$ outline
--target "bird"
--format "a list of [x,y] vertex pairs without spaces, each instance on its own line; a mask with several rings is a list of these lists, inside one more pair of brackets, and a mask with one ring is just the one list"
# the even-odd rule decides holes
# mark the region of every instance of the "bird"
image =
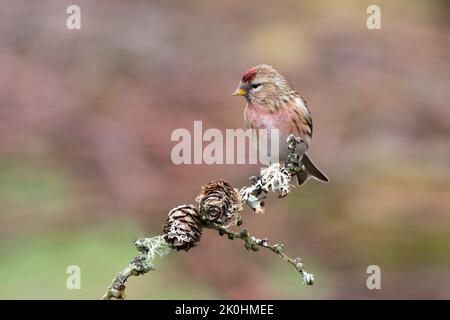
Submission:
[[315,165],[307,153],[312,140],[313,129],[312,118],[309,108],[306,101],[273,66],[262,64],[249,68],[243,75],[236,90],[232,95],[245,97],[247,103],[244,110],[244,123],[246,129],[278,129],[280,148],[279,157],[286,157],[288,153],[287,137],[292,134],[301,139],[301,144],[296,148],[296,152],[302,156],[301,162],[305,168],[297,176],[298,184],[301,186],[311,178],[321,182],[329,182],[329,178]]

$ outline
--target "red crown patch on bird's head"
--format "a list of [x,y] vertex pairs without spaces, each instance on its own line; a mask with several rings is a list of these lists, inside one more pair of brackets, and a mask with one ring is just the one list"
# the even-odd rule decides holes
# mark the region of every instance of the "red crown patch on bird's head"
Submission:
[[257,67],[253,67],[249,69],[243,74],[242,81],[245,82],[250,82],[255,76],[258,70],[258,68]]

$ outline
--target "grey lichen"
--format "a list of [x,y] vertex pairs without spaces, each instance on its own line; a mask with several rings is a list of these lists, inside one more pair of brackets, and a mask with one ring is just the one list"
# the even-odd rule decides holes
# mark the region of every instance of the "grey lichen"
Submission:
[[143,238],[135,241],[135,246],[139,253],[139,255],[134,258],[113,280],[107,291],[103,296],[103,300],[111,300],[112,298],[119,299],[124,299],[126,286],[125,285],[129,277],[142,275],[147,273],[150,271],[155,270],[154,263],[155,258],[165,256],[172,250],[166,241],[164,236],[161,235],[150,238]]
[[240,194],[242,201],[252,208],[257,213],[265,213],[263,200],[268,192],[272,192],[280,198],[287,196],[294,185],[292,182],[292,177],[305,169],[301,163],[301,155],[295,153],[297,144],[302,143],[301,139],[291,135],[287,139],[288,146],[290,151],[284,164],[275,163],[266,168],[262,169],[259,176],[251,178],[252,184],[241,189]]

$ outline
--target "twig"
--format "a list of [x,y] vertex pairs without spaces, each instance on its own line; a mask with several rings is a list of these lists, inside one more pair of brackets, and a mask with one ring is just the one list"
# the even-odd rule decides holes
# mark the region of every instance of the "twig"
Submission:
[[251,235],[247,229],[244,229],[238,232],[232,231],[218,224],[214,223],[209,223],[205,225],[208,228],[217,230],[221,236],[227,235],[228,239],[232,240],[236,239],[240,239],[244,241],[244,245],[247,250],[258,251],[260,247],[268,249],[279,256],[282,259],[289,263],[302,275],[304,283],[310,285],[314,285],[314,275],[309,273],[305,271],[303,266],[302,259],[298,257],[292,258],[286,254],[282,252],[284,245],[282,244],[278,244],[270,245],[268,238],[262,238],[264,239],[257,238]]
[[126,287],[125,284],[129,277],[142,275],[147,273],[150,271],[155,270],[153,263],[154,258],[158,256],[164,256],[171,250],[165,240],[165,236],[155,236],[157,237],[138,239],[134,244],[140,254],[133,259],[113,280],[107,291],[102,298],[104,300],[119,299],[121,300],[125,298],[125,291]]
[[264,201],[265,195],[269,192],[273,192],[280,198],[286,197],[291,190],[291,179],[299,173],[303,171],[304,167],[301,161],[303,154],[295,154],[297,146],[303,143],[301,139],[291,134],[287,139],[289,152],[284,163],[285,164],[275,163],[262,170],[258,176],[250,178],[252,185],[243,187],[239,192],[242,201],[250,207],[257,213],[264,213]]

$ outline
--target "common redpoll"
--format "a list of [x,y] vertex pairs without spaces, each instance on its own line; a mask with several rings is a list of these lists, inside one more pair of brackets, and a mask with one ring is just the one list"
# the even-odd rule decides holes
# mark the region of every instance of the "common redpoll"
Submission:
[[295,149],[297,153],[304,154],[301,161],[306,170],[300,172],[297,176],[299,185],[303,184],[311,177],[322,182],[329,182],[327,176],[318,169],[306,153],[311,142],[313,130],[311,115],[305,100],[299,94],[296,90],[292,88],[285,78],[272,67],[264,64],[253,67],[246,71],[233,95],[242,96],[246,97],[247,103],[244,112],[244,119],[246,128],[259,129],[278,129],[280,140],[279,142],[280,150],[279,154],[280,158],[285,157],[288,152],[286,140],[289,135],[293,134],[303,140],[299,148]]

